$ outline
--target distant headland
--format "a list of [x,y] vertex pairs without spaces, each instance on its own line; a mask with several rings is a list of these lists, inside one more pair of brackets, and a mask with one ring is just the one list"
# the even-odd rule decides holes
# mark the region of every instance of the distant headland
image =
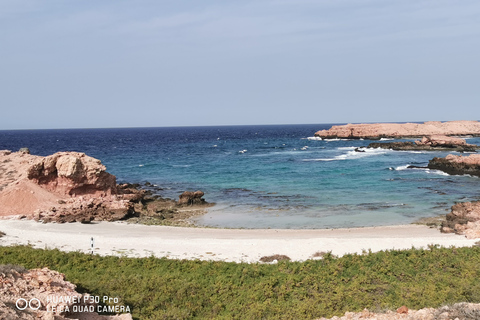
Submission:
[[384,123],[362,124],[352,124],[333,126],[329,129],[316,132],[315,136],[328,139],[338,138],[343,139],[370,139],[375,140],[383,138],[411,138],[434,135],[457,136],[480,136],[480,122],[476,121],[449,121],[447,122],[433,121],[421,123]]

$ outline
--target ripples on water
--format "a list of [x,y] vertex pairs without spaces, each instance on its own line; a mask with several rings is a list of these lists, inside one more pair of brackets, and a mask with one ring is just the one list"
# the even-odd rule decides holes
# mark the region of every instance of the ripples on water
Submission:
[[[79,151],[100,159],[120,181],[153,183],[162,187],[161,196],[176,198],[184,190],[203,189],[207,201],[218,203],[205,216],[198,218],[198,223],[211,226],[254,228],[326,228],[383,225],[409,223],[421,217],[444,214],[455,201],[466,201],[478,199],[478,178],[466,176],[449,176],[439,171],[423,169],[408,169],[407,165],[426,166],[429,159],[448,154],[443,152],[410,152],[379,149],[361,149],[366,152],[356,152],[355,149],[370,144],[369,140],[320,140],[313,137],[314,132],[332,125],[317,125],[149,128],[113,129],[0,131],[0,149],[16,150],[28,146],[33,154],[46,155],[59,151]],[[480,139],[474,137],[469,143],[480,144]]]

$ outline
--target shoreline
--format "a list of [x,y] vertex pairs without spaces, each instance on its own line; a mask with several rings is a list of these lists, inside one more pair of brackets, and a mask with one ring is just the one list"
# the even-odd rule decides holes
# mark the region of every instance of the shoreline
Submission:
[[111,255],[133,257],[165,257],[171,259],[182,259],[256,263],[261,257],[279,254],[288,256],[293,261],[303,261],[309,259],[320,259],[313,257],[330,251],[333,255],[340,256],[350,253],[361,253],[369,250],[373,252],[396,249],[426,248],[430,245],[451,246],[461,247],[474,245],[478,240],[470,240],[461,235],[440,233],[437,229],[422,225],[406,225],[332,229],[227,229],[179,227],[130,224],[123,222],[106,222],[57,224],[53,223],[45,224],[29,220],[1,219],[0,230],[7,234],[0,238],[1,246],[30,245],[36,248],[58,249],[64,251],[78,251],[91,254],[91,238],[94,238],[94,253],[104,256]]

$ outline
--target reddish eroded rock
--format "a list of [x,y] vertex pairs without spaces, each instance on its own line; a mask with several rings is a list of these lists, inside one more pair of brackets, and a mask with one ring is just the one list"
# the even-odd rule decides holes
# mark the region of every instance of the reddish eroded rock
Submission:
[[440,158],[436,157],[429,161],[428,168],[440,170],[449,174],[454,175],[462,175],[467,174],[476,176],[480,176],[480,154],[471,154],[473,155],[466,156],[448,155],[444,158]]
[[117,193],[115,176],[106,172],[106,167],[102,165],[100,160],[88,156],[83,153],[75,152],[59,152],[52,155],[39,159],[28,168],[26,177],[44,188],[58,194],[74,196],[82,195],[86,195],[94,197],[111,195]]
[[202,197],[204,196],[204,192],[200,191],[194,191],[196,192],[188,191],[184,191],[179,197],[178,205],[192,205],[205,204],[205,200]]
[[[99,315],[94,311],[98,310],[97,305],[91,303],[90,295],[77,293],[75,285],[65,280],[65,276],[62,274],[47,268],[39,269],[25,270],[19,266],[3,265],[0,268],[0,311],[1,319],[23,319],[28,320],[39,319],[48,320],[53,319],[57,320],[76,319],[105,320],[128,320],[133,318],[129,313],[113,316],[107,316]],[[85,308],[91,309],[92,307],[94,312],[86,312]],[[32,308],[24,304],[31,301]],[[81,312],[73,312],[76,310],[84,310]]]
[[480,201],[475,201],[473,202],[468,202],[455,204],[451,209],[451,212],[446,215],[446,220],[442,224],[441,231],[445,233],[453,233],[462,234],[471,239],[480,238]]
[[350,124],[337,126],[333,126],[328,130],[322,130],[315,133],[314,135],[322,138],[367,139],[394,138],[406,138],[428,136],[434,135],[457,136],[480,136],[480,122],[476,121],[461,121],[439,122],[432,121],[421,124],[415,123],[406,123],[402,124],[394,123],[355,124]]
[[430,136],[425,136],[420,140],[414,142],[418,145],[426,145],[434,147],[439,146],[467,146],[466,140],[461,138],[450,137],[443,135],[432,135]]
[[402,306],[395,311],[399,314],[408,314],[409,309],[404,305]]
[[[60,223],[73,222],[89,223],[94,220],[115,221],[134,217],[138,220],[153,223],[163,220],[173,223],[186,223],[189,217],[205,213],[203,209],[197,208],[193,205],[211,206],[201,197],[205,194],[201,191],[191,192],[185,192],[178,203],[173,200],[163,198],[153,194],[152,190],[142,189],[139,184],[128,184],[116,185],[116,178],[107,172],[99,160],[77,152],[61,152],[45,157],[31,155],[26,152],[13,152],[4,149],[0,154],[0,216],[11,216],[24,217],[43,222],[56,222]],[[150,184],[144,184],[150,189],[156,189]]]
[[88,222],[92,220],[105,220],[109,221],[120,220],[131,214],[133,210],[133,202],[142,200],[143,195],[140,191],[134,192],[127,188],[117,187],[115,177],[107,172],[99,160],[77,152],[61,152],[46,157],[36,156],[23,152],[11,152],[6,150],[0,152],[0,216],[16,215],[48,222]]

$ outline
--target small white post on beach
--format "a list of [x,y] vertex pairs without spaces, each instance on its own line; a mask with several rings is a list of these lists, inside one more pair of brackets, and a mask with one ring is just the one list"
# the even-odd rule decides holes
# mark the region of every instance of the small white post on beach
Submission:
[[94,252],[94,239],[95,238],[91,237],[91,242],[90,240],[91,248],[91,254],[95,253]]

